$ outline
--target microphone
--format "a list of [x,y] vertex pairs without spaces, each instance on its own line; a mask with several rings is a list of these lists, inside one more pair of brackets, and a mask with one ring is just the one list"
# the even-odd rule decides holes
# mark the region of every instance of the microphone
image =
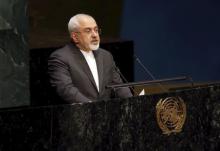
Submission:
[[[125,77],[121,72],[119,68],[115,65],[114,66],[115,70],[121,77],[124,82],[129,83],[127,79]],[[135,95],[139,94],[133,89],[135,88],[131,87],[130,88]]]
[[[151,80],[156,80],[156,79],[150,71],[150,70],[147,69],[145,65],[144,67],[144,65],[139,58],[135,55],[133,56],[135,60],[142,68],[147,75],[148,75],[153,79]],[[192,87],[194,86],[194,82],[192,78],[190,76],[185,76],[187,80],[188,79],[191,84],[191,88]],[[160,88],[165,92],[170,90],[166,88],[161,85],[161,83],[159,83],[157,84],[161,87]]]
[[161,83],[165,82],[178,81],[182,81],[190,78],[185,76],[183,77],[178,77],[166,79],[162,79],[149,81],[133,82],[128,82],[126,78],[124,76],[120,71],[118,67],[115,65],[114,64],[114,69],[119,75],[126,83],[118,84],[107,85],[106,88],[109,88],[114,90],[115,92],[115,89],[120,88],[126,87],[130,87],[134,94],[138,96],[139,94],[134,90],[133,86],[137,86],[153,84],[158,84],[163,88],[161,84]]
[[[148,77],[149,75],[152,80],[156,80],[156,79],[150,71],[151,70],[148,70],[138,57],[134,54],[134,56],[133,56],[135,61],[138,63],[146,74]],[[159,87],[165,92],[169,91],[167,90],[169,89],[164,88],[160,83],[158,83]]]

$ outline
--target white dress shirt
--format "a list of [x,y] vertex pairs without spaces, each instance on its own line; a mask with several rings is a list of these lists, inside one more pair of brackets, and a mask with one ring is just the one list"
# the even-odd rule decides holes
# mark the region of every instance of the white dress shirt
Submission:
[[86,51],[80,50],[84,56],[88,64],[91,71],[97,87],[97,88],[99,92],[99,80],[97,66],[96,61],[94,55],[92,51]]

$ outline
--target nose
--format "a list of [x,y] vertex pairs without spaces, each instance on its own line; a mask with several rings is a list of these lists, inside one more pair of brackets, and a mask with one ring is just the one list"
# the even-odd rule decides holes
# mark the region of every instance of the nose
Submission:
[[92,36],[94,36],[94,37],[98,35],[98,32],[96,30],[92,30]]

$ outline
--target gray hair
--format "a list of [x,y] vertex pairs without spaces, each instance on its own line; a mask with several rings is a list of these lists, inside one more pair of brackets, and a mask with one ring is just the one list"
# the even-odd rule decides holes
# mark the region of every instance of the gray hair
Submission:
[[88,17],[93,19],[93,17],[87,14],[78,14],[72,17],[71,18],[68,23],[68,30],[70,34],[70,36],[72,32],[77,31],[77,30],[79,26],[79,20],[82,18],[87,17],[88,19]]

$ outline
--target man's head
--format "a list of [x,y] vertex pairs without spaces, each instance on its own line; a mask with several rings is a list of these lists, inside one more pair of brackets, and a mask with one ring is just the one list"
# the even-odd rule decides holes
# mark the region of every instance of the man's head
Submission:
[[68,24],[68,28],[70,35],[71,38],[78,48],[85,51],[97,50],[99,47],[100,39],[99,34],[99,30],[95,20],[94,19],[94,18],[89,15],[85,14],[77,14],[71,18]]

